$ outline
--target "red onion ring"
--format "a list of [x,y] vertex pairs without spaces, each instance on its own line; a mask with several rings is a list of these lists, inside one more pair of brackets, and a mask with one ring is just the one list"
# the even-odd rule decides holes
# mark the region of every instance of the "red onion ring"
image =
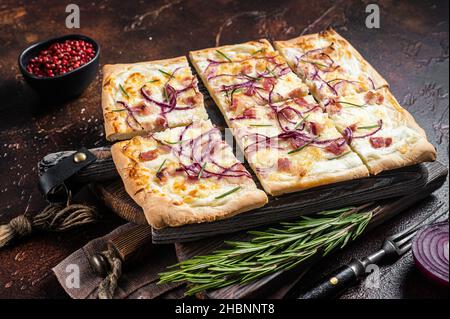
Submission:
[[130,117],[133,119],[134,123],[135,123],[139,126],[138,130],[143,128],[142,124],[140,123],[134,114],[133,110],[132,110],[128,104],[122,101],[117,101],[118,104],[120,104],[126,109],[127,113],[126,122],[129,127],[133,129],[136,129],[136,127],[132,125],[133,124],[129,121]]
[[[220,148],[226,147],[222,144],[222,140],[220,132],[216,127],[188,141],[183,142],[185,133],[192,124],[190,124],[181,131],[179,138],[179,144],[171,149],[178,158],[179,157],[181,168],[176,170],[183,171],[191,178],[197,178],[202,170],[202,177],[206,178],[215,177],[220,179],[224,177],[231,178],[235,178],[244,177],[251,178],[251,175],[237,162],[229,167],[225,167],[219,164],[214,158],[215,152]],[[217,173],[207,169],[203,169],[201,163],[206,163],[214,164],[218,169]]]
[[413,239],[412,250],[416,265],[423,274],[429,279],[442,286],[448,286],[449,280],[449,226],[448,221],[446,221],[427,226],[419,231]]

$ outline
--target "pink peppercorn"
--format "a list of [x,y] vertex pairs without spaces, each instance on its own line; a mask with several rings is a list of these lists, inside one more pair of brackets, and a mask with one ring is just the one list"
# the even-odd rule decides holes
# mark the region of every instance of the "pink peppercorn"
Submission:
[[39,77],[53,77],[59,75],[64,74],[82,66],[90,61],[95,55],[95,51],[91,43],[81,40],[67,40],[61,43],[55,43],[45,50],[40,51],[38,55],[30,60],[26,68],[27,71]]

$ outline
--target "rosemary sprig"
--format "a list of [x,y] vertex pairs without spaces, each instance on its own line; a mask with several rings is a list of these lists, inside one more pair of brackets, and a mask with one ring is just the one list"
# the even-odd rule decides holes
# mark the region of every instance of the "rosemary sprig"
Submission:
[[365,130],[369,129],[378,128],[379,126],[377,123],[376,125],[364,126],[357,127],[357,129]]
[[203,174],[204,171],[207,163],[205,162],[202,166],[200,171],[198,175],[198,179],[200,179]]
[[167,90],[167,86],[164,86],[163,91],[163,93],[164,101],[168,102],[169,100],[169,96]]
[[232,105],[233,104],[234,94],[242,92],[244,90],[241,88],[236,88],[232,90],[230,94],[229,91],[225,91],[225,95],[229,100],[230,105]]
[[300,61],[305,62],[303,63],[308,63],[312,64],[326,68],[330,67],[326,65],[315,61],[313,61],[301,59]]
[[339,159],[351,153],[351,151],[348,151],[342,154],[328,159],[329,160],[334,160]]
[[270,124],[250,124],[251,127],[271,127],[274,125]]
[[229,57],[219,50],[215,50],[217,51],[215,52],[224,58],[229,62],[233,62],[232,61]]
[[287,154],[290,154],[288,155],[295,153],[296,153],[302,150],[306,147],[312,143],[312,142],[313,141],[309,142],[300,147],[297,148],[288,152]]
[[368,105],[362,104],[357,104],[349,102],[343,101],[337,101],[337,103],[346,104],[351,106],[360,107],[364,107]]
[[366,210],[367,205],[358,208],[352,207],[322,212],[312,217],[303,217],[298,221],[294,222],[282,223],[276,228],[271,228],[261,231],[252,231],[248,233],[254,237],[248,241],[242,241],[226,242],[229,248],[216,251],[208,255],[197,256],[170,267],[175,269],[160,274],[160,283],[185,282],[189,283],[189,288],[185,294],[190,295],[209,289],[217,289],[237,283],[244,284],[276,272],[293,268],[314,255],[319,254],[323,256],[338,247],[342,248],[350,241],[358,237],[364,230],[372,218],[374,210]]
[[170,79],[174,77],[173,73],[170,73],[160,69],[157,70],[164,75],[168,76],[169,78]]
[[270,70],[267,66],[266,68],[266,71],[270,73],[274,78],[278,78],[278,76],[272,71],[274,70]]
[[239,190],[240,188],[241,190],[241,186],[238,186],[234,188],[229,191],[226,192],[214,198],[216,199],[220,199],[225,197]]
[[252,56],[257,55],[259,53],[264,51],[265,49],[266,48],[262,48],[252,53]]
[[157,173],[161,172],[162,169],[167,160],[168,159],[164,159],[164,160],[160,166],[159,167],[157,171]]
[[172,141],[164,140],[165,143],[172,145],[180,144],[186,141],[187,140],[181,140],[173,142]]
[[122,92],[125,96],[129,98],[129,95],[121,84],[119,84],[119,86]]
[[295,125],[295,129],[298,129],[303,122],[304,122],[309,118],[310,114],[309,113],[306,117],[302,117],[302,119]]

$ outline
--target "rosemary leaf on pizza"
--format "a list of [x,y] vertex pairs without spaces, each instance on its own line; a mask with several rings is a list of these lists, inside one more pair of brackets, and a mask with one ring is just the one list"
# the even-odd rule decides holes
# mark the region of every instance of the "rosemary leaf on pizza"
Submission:
[[222,140],[220,131],[208,121],[195,122],[183,127],[170,128],[153,134],[147,137],[138,136],[128,141],[118,142],[112,146],[112,157],[129,195],[141,206],[150,225],[156,228],[181,226],[186,224],[208,222],[229,217],[267,204],[267,195],[256,187],[249,173],[233,154],[231,147]]
[[337,131],[333,123],[310,95],[306,97],[294,99],[263,106],[256,106],[245,110],[243,115],[229,119],[234,136],[244,153],[248,162],[258,177],[266,192],[273,195],[278,195],[314,187],[368,176],[369,172],[357,154],[350,149],[345,138]]
[[305,35],[286,41],[276,41],[275,46],[285,58],[288,63],[292,68],[306,83],[309,87],[311,91],[319,100],[324,101],[329,98],[356,94],[369,90],[373,90],[389,85],[386,81],[361,55],[353,46],[333,29],[329,29],[319,33],[313,34]]
[[197,79],[193,75],[185,57],[171,59],[130,64],[105,65],[103,70],[102,105],[105,124],[106,138],[111,141],[127,139],[137,135],[142,135],[146,133],[159,131],[168,128],[187,125],[195,120],[208,118],[203,102],[203,97],[197,86]]
[[340,97],[327,102],[326,107],[328,114],[350,145],[360,156],[368,167],[371,174],[377,174],[382,171],[434,160],[436,159],[436,150],[427,140],[424,130],[420,127],[408,111],[401,107],[388,88],[382,88],[378,90],[369,91],[351,96]]

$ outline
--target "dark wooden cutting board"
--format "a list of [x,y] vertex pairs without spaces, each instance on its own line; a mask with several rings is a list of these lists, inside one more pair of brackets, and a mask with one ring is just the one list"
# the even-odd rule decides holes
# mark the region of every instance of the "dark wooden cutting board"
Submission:
[[[385,172],[377,176],[339,183],[275,197],[269,197],[269,203],[264,207],[237,215],[231,218],[209,223],[195,224],[172,228],[152,229],[153,243],[162,244],[192,241],[200,239],[262,226],[285,220],[295,219],[302,215],[312,214],[323,210],[365,203],[378,200],[406,195],[412,192],[416,192],[424,186],[427,180],[428,174],[427,165],[417,165],[396,170]],[[140,223],[146,223],[142,210],[126,193],[120,180],[110,182],[98,183],[95,187],[96,192],[114,212],[125,219]]]

